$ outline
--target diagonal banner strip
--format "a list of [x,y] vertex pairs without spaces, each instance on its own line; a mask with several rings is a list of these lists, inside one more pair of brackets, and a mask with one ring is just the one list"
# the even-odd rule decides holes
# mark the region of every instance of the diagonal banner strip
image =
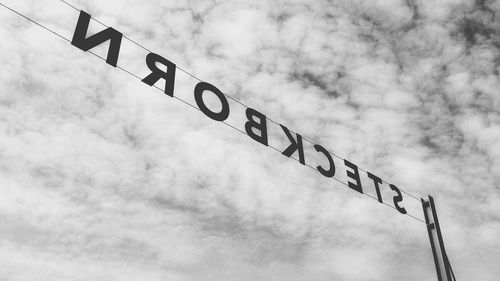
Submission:
[[[112,40],[110,36],[106,37],[103,33],[99,32],[84,39],[85,36],[78,41],[76,36],[77,32],[76,31],[72,40],[70,40],[61,34],[33,19],[9,7],[2,3],[0,5],[35,24],[40,27],[50,32],[64,40],[71,43],[79,48],[87,51],[98,58],[116,67],[130,75],[148,84],[158,90],[168,94],[166,88],[162,88],[156,85],[156,82],[162,77],[153,80],[154,83],[149,83],[145,82],[146,79],[130,70],[117,64],[118,56],[116,56],[116,61],[110,59],[111,45],[107,57],[106,57],[99,53],[89,50],[95,47],[106,41]],[[403,200],[401,190],[390,183],[390,188],[397,193],[393,197],[394,206],[385,202],[380,194],[378,184],[383,182],[388,183],[367,172],[369,177],[374,181],[377,192],[377,197],[364,192],[362,188],[360,175],[358,170],[366,171],[358,168],[357,166],[344,159],[343,159],[347,168],[346,173],[347,180],[345,181],[332,176],[328,176],[348,187],[357,191],[363,195],[373,199],[414,219],[423,223],[426,223],[424,221],[408,213],[405,209],[399,205]],[[198,107],[185,99],[173,94],[173,84],[172,87],[172,97],[181,102],[203,113],[214,120],[220,121],[227,126],[264,144],[253,136],[249,134],[252,128],[261,129],[260,137],[262,137],[264,132],[268,132],[261,126],[256,125],[262,125],[262,123],[255,123],[249,130],[247,126],[245,126],[245,131],[231,124],[226,120],[229,116],[229,108],[228,111],[227,116],[220,117],[220,115],[224,110],[218,113],[212,111],[208,106],[204,107],[200,105],[205,105],[203,99],[197,99],[196,102]],[[278,123],[274,122],[276,125],[280,125],[285,132],[290,143],[287,149],[283,151],[276,146],[274,146],[266,142],[266,146],[287,156],[315,171],[320,170],[320,166],[315,167],[305,162],[301,153],[304,149],[301,141],[302,137]],[[86,12],[81,11],[77,25],[77,29],[82,28],[86,34],[90,26],[83,26],[87,15],[89,21],[91,16],[85,13]],[[158,61],[150,64],[148,60],[150,53],[146,59],[149,69],[150,75],[159,75],[160,72],[168,75],[169,68],[166,72],[159,69],[152,69],[151,65],[155,65]],[[198,97],[200,97],[206,89],[216,94],[218,89],[214,88],[206,88],[200,91]],[[92,36],[101,34],[101,38],[94,37],[97,41],[91,42],[85,40],[91,40]],[[299,152],[299,158],[297,158],[293,155],[295,151]],[[334,168],[332,160],[330,162],[330,170]],[[247,114],[246,125],[251,121]],[[119,52],[121,47],[115,48],[115,52]],[[200,81],[201,80],[186,72],[189,75]],[[222,96],[218,97],[222,102],[223,100]],[[203,83],[211,85],[202,81],[197,86]],[[295,137],[290,133],[290,131],[294,133]],[[225,97],[228,95],[220,93]],[[239,102],[242,105],[248,108],[247,106]],[[69,4],[64,1],[60,0],[61,1],[69,5]],[[315,151],[319,151],[317,146]],[[261,120],[265,119],[269,120],[268,118],[259,119]],[[211,117],[209,113],[214,114]],[[417,198],[413,196],[409,196],[412,198]],[[134,40],[133,43],[138,45]],[[140,45],[143,49],[148,50]],[[174,63],[175,68],[178,68]],[[196,95],[196,88],[195,90],[195,97]],[[109,44],[112,45],[113,41]],[[163,59],[159,54],[158,56]],[[329,152],[325,150],[327,154]],[[73,5],[72,7],[76,9]],[[283,136],[281,138],[283,141]]]

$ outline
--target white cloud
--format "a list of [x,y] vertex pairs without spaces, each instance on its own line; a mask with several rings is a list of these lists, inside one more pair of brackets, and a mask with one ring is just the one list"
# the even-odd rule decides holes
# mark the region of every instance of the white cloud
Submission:
[[[2,280],[272,280],[431,280],[435,276],[425,225],[357,193],[217,122],[70,45],[52,34],[0,7],[1,37],[0,54],[0,193],[0,276]],[[499,255],[497,243],[500,200],[498,189],[500,162],[498,103],[498,18],[487,16],[498,9],[494,3],[475,1],[404,1],[351,2],[311,1],[248,2],[244,1],[99,1],[70,1],[77,6],[230,95],[412,194],[435,194],[448,250],[458,279],[495,280]],[[58,0],[2,1],[70,38],[79,13]],[[143,62],[146,51],[124,40],[119,64],[142,77],[148,72]],[[197,81],[178,69],[175,95],[195,104],[191,93]],[[243,130],[244,107],[230,100],[232,113],[228,122]],[[287,141],[277,125],[268,122],[272,143],[284,148]],[[405,205],[421,219],[419,201],[405,196]],[[342,162],[336,157],[338,179],[347,180]],[[362,183],[368,195],[375,193],[365,176]],[[317,159],[308,151],[306,162],[315,167]],[[390,203],[386,182],[384,200]],[[93,23],[91,29],[95,32],[103,27]],[[97,51],[105,57],[104,45]]]

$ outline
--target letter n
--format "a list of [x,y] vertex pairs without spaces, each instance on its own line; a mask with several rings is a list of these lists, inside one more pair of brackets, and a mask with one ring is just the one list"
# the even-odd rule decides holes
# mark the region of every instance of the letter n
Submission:
[[84,51],[87,51],[109,40],[110,40],[110,43],[106,60],[107,63],[115,67],[117,66],[120,48],[123,35],[118,31],[113,28],[109,27],[102,31],[91,36],[87,37],[87,33],[91,17],[90,15],[83,11],[80,11],[80,13],[75,31],[73,37],[71,44],[75,46]]

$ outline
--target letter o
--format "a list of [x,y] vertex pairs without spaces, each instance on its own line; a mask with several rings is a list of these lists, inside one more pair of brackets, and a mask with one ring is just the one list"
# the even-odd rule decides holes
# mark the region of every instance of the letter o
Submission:
[[[201,111],[207,116],[212,119],[218,121],[223,121],[227,119],[229,115],[230,111],[229,105],[227,100],[223,93],[218,89],[214,86],[208,83],[204,82],[199,82],[195,87],[194,94],[196,102]],[[209,109],[205,104],[203,100],[203,94],[205,90],[207,90],[215,94],[221,102],[222,108],[220,112],[214,112]]]

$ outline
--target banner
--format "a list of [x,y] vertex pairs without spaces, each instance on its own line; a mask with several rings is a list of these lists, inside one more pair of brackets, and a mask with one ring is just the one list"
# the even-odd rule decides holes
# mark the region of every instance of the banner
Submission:
[[267,117],[266,113],[245,105],[222,91],[219,86],[199,79],[180,68],[168,58],[168,51],[153,52],[127,37],[117,29],[107,26],[96,20],[88,13],[61,1],[51,1],[43,9],[58,11],[51,17],[38,17],[39,14],[51,14],[32,11],[13,1],[4,1],[40,26],[67,41],[74,47],[98,57],[114,68],[120,69],[145,84],[158,90],[168,98],[178,100],[195,108],[214,122],[220,122],[247,136],[248,140],[279,152],[285,157],[297,161],[298,165],[312,169],[321,177],[332,179],[359,194],[366,196],[394,209],[401,214],[409,216],[422,222],[420,199],[403,191],[394,184],[383,180],[379,175],[361,168],[353,161],[337,156],[320,143],[316,143],[286,125]]

